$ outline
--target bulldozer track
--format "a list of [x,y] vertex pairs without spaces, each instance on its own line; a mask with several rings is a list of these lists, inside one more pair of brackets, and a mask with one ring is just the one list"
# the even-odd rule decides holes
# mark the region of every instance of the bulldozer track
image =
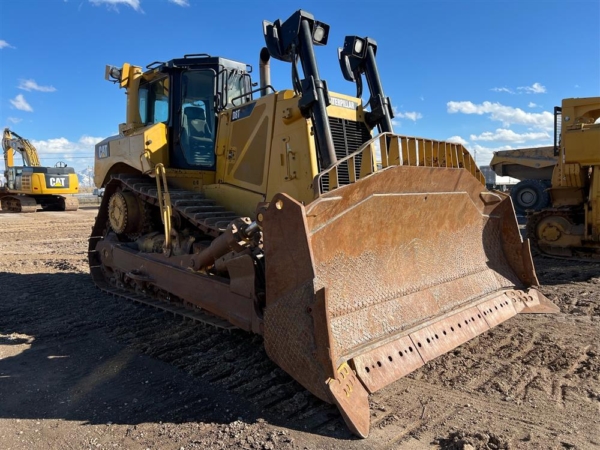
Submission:
[[[116,297],[125,299],[171,313],[184,319],[190,319],[196,323],[206,325],[225,330],[231,330],[237,328],[226,321],[197,308],[191,308],[152,296],[145,292],[133,292],[124,286],[113,286],[106,281],[102,267],[92,263],[92,256],[96,252],[95,246],[107,232],[109,225],[105,217],[110,195],[118,189],[129,190],[139,197],[143,202],[158,207],[158,188],[147,178],[122,174],[113,178],[109,184],[101,205],[98,217],[93,227],[89,250],[90,256],[90,271],[95,284],[102,291]],[[208,236],[217,237],[224,231],[229,223],[240,217],[233,212],[217,204],[214,200],[208,199],[201,193],[180,189],[169,189],[172,211],[173,215],[179,215],[188,221]]]
[[[207,199],[202,193],[181,189],[168,188],[171,200],[172,211],[179,214],[190,222],[207,235],[214,237],[219,236],[233,220],[239,218],[239,215],[217,204],[215,200]],[[121,181],[122,185],[133,192],[146,202],[158,206],[158,191],[156,185],[147,178],[128,175],[120,175],[112,179]]]
[[552,209],[548,210],[543,210],[533,214],[527,218],[526,231],[526,236],[530,240],[532,251],[542,256],[547,257],[565,260],[588,262],[592,262],[600,260],[600,254],[587,257],[581,257],[581,253],[580,248],[569,247],[572,256],[567,256],[555,255],[547,252],[540,248],[536,233],[537,227],[542,220],[549,217],[563,217],[573,224],[573,214],[567,211],[556,209]]
[[210,315],[199,310],[193,310],[180,306],[174,305],[170,303],[153,299],[144,295],[132,295],[128,290],[110,287],[98,287],[104,292],[115,297],[127,299],[133,302],[149,306],[172,314],[204,325],[210,325],[220,329],[229,330],[236,328],[226,321]]

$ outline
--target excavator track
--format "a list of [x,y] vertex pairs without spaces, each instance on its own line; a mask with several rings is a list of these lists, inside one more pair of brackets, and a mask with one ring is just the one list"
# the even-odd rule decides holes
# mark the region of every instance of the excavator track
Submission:
[[575,215],[571,210],[548,209],[534,213],[527,218],[526,233],[530,241],[531,245],[533,251],[541,255],[558,259],[575,260],[586,262],[596,261],[600,260],[600,248],[592,249],[593,251],[587,247],[551,247],[547,249],[540,245],[539,239],[537,233],[538,225],[545,219],[555,217],[561,218],[567,221],[574,226],[576,222],[572,221]]
[[1,210],[16,213],[33,213],[37,211],[38,207],[36,200],[34,198],[24,195],[6,195],[1,198],[0,203]]
[[[94,282],[99,289],[113,296],[125,299],[166,311],[180,317],[223,330],[231,330],[237,328],[227,321],[198,308],[185,306],[185,302],[180,303],[176,301],[167,293],[156,295],[146,291],[142,292],[125,285],[114,285],[106,279],[105,272],[97,256],[96,245],[108,234],[110,227],[108,217],[108,203],[111,195],[119,188],[131,191],[143,201],[158,208],[158,197],[156,184],[149,179],[137,176],[125,175],[117,175],[107,185],[98,216],[94,225],[89,243],[89,257],[90,271]],[[219,205],[213,200],[208,199],[200,193],[181,189],[169,189],[171,200],[173,215],[179,214],[208,236],[217,237],[223,232],[231,221],[239,217],[234,213]]]
[[63,211],[77,211],[79,207],[79,202],[77,198],[73,196],[62,196],[62,200],[61,205]]

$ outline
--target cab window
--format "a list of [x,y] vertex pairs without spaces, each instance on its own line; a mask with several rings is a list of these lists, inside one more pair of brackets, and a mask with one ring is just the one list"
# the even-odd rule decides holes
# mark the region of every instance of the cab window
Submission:
[[165,78],[141,85],[139,91],[139,105],[140,119],[141,123],[146,124],[166,123],[169,119],[169,98],[170,88],[169,77]]

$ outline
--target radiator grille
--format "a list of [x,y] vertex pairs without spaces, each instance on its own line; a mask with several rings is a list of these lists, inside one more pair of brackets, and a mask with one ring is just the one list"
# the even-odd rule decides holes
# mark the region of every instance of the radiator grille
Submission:
[[554,110],[554,156],[559,156],[559,154],[561,143],[561,139],[562,117],[562,107],[555,107]]
[[[329,117],[329,123],[332,134],[336,156],[338,160],[343,158],[358,150],[362,145],[372,137],[370,132],[364,122],[357,122],[339,118]],[[350,181],[348,163],[344,162],[338,166],[338,181],[340,186],[349,184]],[[325,174],[321,180],[321,192],[329,192],[329,174]],[[357,176],[357,180],[359,177],[360,167],[362,154],[355,157],[355,169]],[[324,170],[321,166],[319,170]]]
[[31,190],[31,175],[22,175],[21,180],[22,189],[25,190]]

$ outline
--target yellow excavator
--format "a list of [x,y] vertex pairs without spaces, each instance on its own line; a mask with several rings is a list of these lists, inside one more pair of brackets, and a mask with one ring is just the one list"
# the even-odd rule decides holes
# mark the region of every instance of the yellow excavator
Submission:
[[[36,148],[28,140],[6,127],[3,132],[2,144],[5,166],[4,175],[6,179],[5,185],[0,188],[0,206],[3,211],[18,212],[35,212],[39,209],[62,211],[77,211],[79,204],[77,198],[73,195],[79,192],[78,178],[73,168],[63,163],[57,163],[55,167],[45,167],[41,165]],[[17,153],[21,155],[23,162],[23,166],[15,166],[14,157]]]
[[[356,97],[330,92],[318,69],[314,47],[327,44],[330,26],[299,10],[286,20],[262,23],[266,47],[260,51],[260,85],[254,90],[248,64],[202,53],[148,65],[145,71],[134,65],[108,66],[104,76],[127,91],[127,121],[119,126],[120,134],[96,144],[95,181],[105,192],[89,243],[90,273],[98,287],[111,294],[155,306],[222,328],[235,327],[262,335],[268,356],[315,396],[337,405],[350,430],[366,438],[370,424],[368,395],[519,313],[558,311],[539,291],[528,242],[522,242],[510,197],[485,189],[485,179],[463,145],[393,134],[391,100],[385,96],[376,64],[377,43],[372,39],[348,35],[338,53],[342,76],[356,85]],[[292,89],[276,91],[270,84],[270,58],[292,65]],[[364,77],[369,90],[368,108],[361,102]]]
[[548,191],[552,205],[528,216],[527,233],[535,248],[543,254],[558,257],[585,259],[600,259],[600,97],[562,99],[562,106],[554,108],[555,123],[554,128],[554,157],[557,159],[552,172],[551,185]]

